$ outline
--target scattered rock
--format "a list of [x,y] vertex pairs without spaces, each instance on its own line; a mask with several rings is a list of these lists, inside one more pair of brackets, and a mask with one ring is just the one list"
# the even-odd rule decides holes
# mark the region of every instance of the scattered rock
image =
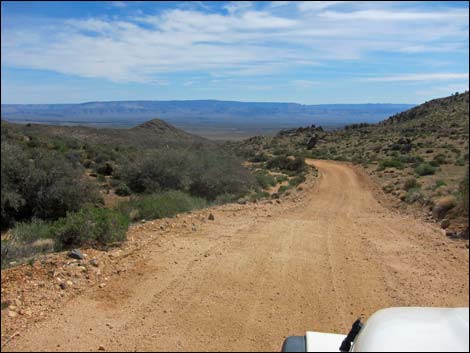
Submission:
[[214,221],[215,219],[214,215],[211,213],[210,213],[208,217],[208,220]]
[[195,231],[193,232],[197,231],[197,228],[196,227],[192,227],[192,231]]
[[18,314],[14,311],[9,311],[8,316],[14,318],[15,316],[16,318]]
[[74,249],[68,253],[68,256],[72,258],[80,260],[84,259],[84,257],[82,253],[77,249]]
[[446,232],[446,236],[452,238],[457,238],[458,236],[457,232],[447,229]]
[[447,229],[450,225],[450,221],[447,219],[443,219],[440,225],[442,229]]
[[466,229],[461,232],[459,233],[461,234],[459,234],[461,238],[465,239],[469,239],[469,227],[466,228]]
[[62,290],[65,290],[67,288],[67,284],[63,282],[61,282],[60,285],[59,285]]
[[100,283],[99,286],[99,288],[104,288],[106,285],[106,283]]
[[93,259],[89,261],[90,264],[95,267],[99,267],[99,263],[97,259]]
[[103,351],[105,351],[105,347],[102,345],[100,345],[98,349],[98,350]]

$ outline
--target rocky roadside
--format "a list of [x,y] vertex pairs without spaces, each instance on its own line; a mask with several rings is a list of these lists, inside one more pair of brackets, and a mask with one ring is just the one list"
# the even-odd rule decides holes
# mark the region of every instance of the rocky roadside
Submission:
[[[161,241],[177,236],[192,235],[206,225],[228,215],[237,217],[244,214],[259,217],[271,217],[271,211],[292,207],[306,195],[300,189],[280,199],[218,206],[178,215],[174,217],[150,221],[142,221],[131,226],[128,232],[128,240],[120,246],[108,250],[84,249],[77,249],[79,256],[70,252],[63,252],[45,255],[32,262],[2,270],[1,285],[1,335],[2,345],[28,327],[45,319],[68,301],[85,291],[92,290],[98,291],[106,286],[109,280],[115,276],[119,276],[137,265],[142,251],[150,242]],[[309,178],[303,186],[314,182],[313,178]]]

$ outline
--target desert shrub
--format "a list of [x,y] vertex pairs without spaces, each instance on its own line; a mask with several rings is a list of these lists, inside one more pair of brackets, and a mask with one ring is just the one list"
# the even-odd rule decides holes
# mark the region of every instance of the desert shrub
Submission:
[[305,181],[306,179],[304,175],[299,175],[294,177],[289,180],[289,185],[294,187],[299,185]]
[[9,226],[15,221],[27,220],[35,217],[43,219],[55,219],[65,216],[67,211],[77,211],[86,203],[97,203],[102,201],[97,189],[93,184],[82,177],[84,171],[80,168],[76,168],[62,155],[54,151],[40,150],[25,151],[20,147],[3,141],[1,148],[1,222],[2,228]]
[[469,211],[469,172],[467,168],[466,174],[460,186],[460,190],[462,198],[462,204],[464,209],[468,217]]
[[419,188],[412,188],[408,190],[405,196],[405,202],[410,203],[412,203],[423,200],[423,196]]
[[434,167],[428,163],[425,162],[418,165],[415,169],[415,171],[419,176],[432,175],[434,174],[436,170],[435,167]]
[[257,181],[258,185],[264,189],[267,189],[276,185],[277,183],[275,178],[264,171],[258,171],[254,173],[254,174]]
[[441,198],[434,203],[433,211],[433,217],[436,219],[440,219],[444,218],[446,214],[450,209],[454,208],[457,204],[456,198],[453,196],[448,196]]
[[157,219],[167,217],[171,217],[179,213],[190,211],[194,209],[202,208],[207,206],[207,201],[202,198],[196,197],[180,191],[167,191],[162,193],[140,196],[131,198],[131,200],[122,202],[119,204],[118,208],[121,212],[129,217],[133,221],[141,219]]
[[445,181],[440,179],[436,180],[434,185],[432,186],[432,190],[436,190],[441,187],[447,185]]
[[378,168],[379,171],[383,170],[387,168],[390,168],[403,169],[404,167],[403,163],[400,160],[396,159],[387,159],[380,161]]
[[439,165],[444,164],[446,164],[447,163],[446,156],[442,154],[437,154],[439,155],[434,156],[433,160]]
[[266,167],[269,169],[276,169],[293,172],[298,173],[303,172],[306,168],[306,164],[303,158],[298,157],[292,158],[285,156],[277,156],[267,162]]
[[284,175],[278,175],[274,178],[276,178],[277,183],[281,183],[288,180],[288,176]]
[[200,151],[158,150],[127,163],[122,167],[117,176],[128,185],[131,190],[137,193],[153,193],[168,190],[181,190],[212,201],[219,195],[226,193],[240,195],[246,194],[254,185],[255,181],[248,171],[240,165],[239,161],[223,153],[212,151]]
[[386,193],[391,193],[394,189],[394,185],[390,183],[389,184],[385,184],[382,188],[382,190]]
[[405,155],[401,155],[398,159],[403,163],[412,164],[416,166],[421,163],[425,161],[424,160],[421,156]]
[[126,234],[129,224],[129,220],[127,216],[115,210],[90,207],[85,207],[79,211],[68,213],[66,217],[60,219],[54,222],[52,226],[56,244],[59,249],[64,249],[83,246],[89,246],[100,247],[120,242],[126,239]]
[[267,155],[263,153],[259,153],[252,157],[253,158],[248,159],[249,161],[254,163],[263,162],[267,161],[269,159]]
[[271,195],[268,192],[264,191],[258,191],[250,195],[249,196],[249,201],[254,201],[264,199],[269,197]]
[[116,188],[115,193],[119,196],[128,196],[131,194],[131,190],[129,188],[126,184],[122,183],[123,184],[118,184],[120,185]]
[[218,195],[216,199],[214,200],[214,204],[219,205],[220,205],[233,202],[237,200],[238,198],[238,196],[237,195],[225,193],[225,194]]
[[282,187],[281,185],[278,191],[278,194],[282,194],[287,192],[288,190],[292,188],[292,186],[288,185],[283,185]]
[[2,267],[14,260],[17,261],[26,258],[30,258],[40,254],[53,252],[55,243],[53,239],[54,233],[53,235],[51,224],[38,219],[32,219],[31,223],[23,222],[17,223],[11,230],[7,238],[2,240],[1,249],[1,259]]
[[102,175],[107,176],[112,175],[114,169],[111,163],[109,162],[104,162],[106,163],[102,163],[96,166],[96,172],[100,175]]
[[417,189],[421,186],[420,185],[415,177],[410,177],[405,180],[403,188],[407,191],[411,189]]

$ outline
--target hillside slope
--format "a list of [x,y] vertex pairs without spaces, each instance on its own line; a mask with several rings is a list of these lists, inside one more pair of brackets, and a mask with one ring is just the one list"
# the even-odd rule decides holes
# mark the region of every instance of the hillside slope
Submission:
[[[382,186],[384,191],[400,202],[402,206],[411,204],[423,207],[438,220],[448,217],[455,219],[451,228],[459,231],[468,226],[468,220],[462,207],[464,196],[461,185],[468,171],[469,151],[469,92],[444,98],[436,99],[394,116],[378,124],[353,124],[340,130],[328,132],[314,126],[283,131],[274,137],[257,137],[238,143],[229,143],[228,147],[245,158],[259,158],[254,156],[266,154],[289,154],[315,158],[349,161],[362,165]],[[439,208],[446,210],[438,213]],[[452,209],[447,216],[445,212]]]

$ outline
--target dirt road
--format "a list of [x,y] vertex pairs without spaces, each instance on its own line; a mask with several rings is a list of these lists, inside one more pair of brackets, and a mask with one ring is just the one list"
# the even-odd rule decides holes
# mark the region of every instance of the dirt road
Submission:
[[319,176],[314,185],[305,185],[302,197],[271,204],[222,206],[211,210],[216,220],[198,224],[196,230],[159,236],[142,249],[117,262],[117,266],[127,266],[127,271],[111,278],[105,288],[92,288],[71,300],[47,319],[33,325],[7,345],[3,350],[66,350],[97,350],[101,344],[106,350],[178,350],[227,350],[232,351],[279,350],[285,335],[303,335],[306,330],[346,332],[355,318],[361,315],[365,318],[378,309],[391,306],[469,306],[468,271],[468,251],[462,242],[447,240],[437,227],[387,209],[375,198],[368,178],[348,165],[316,160]]

